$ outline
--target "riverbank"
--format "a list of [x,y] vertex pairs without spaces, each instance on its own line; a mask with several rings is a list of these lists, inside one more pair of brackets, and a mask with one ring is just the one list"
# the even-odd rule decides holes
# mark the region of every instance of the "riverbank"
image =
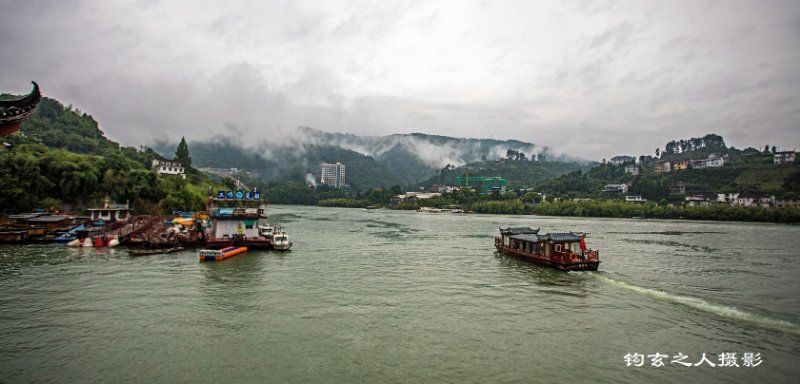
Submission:
[[[653,203],[632,203],[614,200],[562,201],[547,201],[536,204],[526,204],[516,200],[484,200],[462,205],[465,211],[493,214],[557,216],[588,217],[633,218],[672,219],[755,222],[800,223],[800,209],[796,208],[768,209],[770,208],[734,206],[726,204],[712,204],[701,206],[664,206]],[[330,199],[319,201],[317,205],[328,207],[363,208],[375,203],[359,199]],[[431,199],[417,204],[403,203],[386,208],[404,210],[414,210],[422,206],[427,206],[439,208],[443,205],[449,205],[437,200]]]

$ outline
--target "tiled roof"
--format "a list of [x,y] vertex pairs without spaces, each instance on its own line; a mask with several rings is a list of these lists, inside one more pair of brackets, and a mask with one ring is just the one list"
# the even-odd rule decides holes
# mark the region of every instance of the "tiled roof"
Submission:
[[524,241],[531,242],[536,242],[540,241],[538,235],[534,234],[521,234],[517,235],[514,235],[510,237],[511,239]]
[[538,234],[539,229],[533,229],[529,227],[510,227],[506,228],[500,228],[501,234],[515,236],[513,235],[528,234]]
[[551,233],[540,236],[540,238],[544,237],[545,238],[557,242],[563,242],[580,241],[580,236],[574,233],[570,232],[568,233]]
[[28,221],[32,222],[58,222],[69,219],[69,216],[61,215],[49,215],[47,216],[41,216],[33,218]]
[[542,235],[532,234],[523,234],[515,235],[511,236],[511,239],[531,242],[542,242],[546,241],[563,242],[569,242],[580,241],[580,236],[574,233],[571,232],[567,233],[551,233]]
[[34,212],[32,213],[26,213],[11,215],[8,217],[11,219],[21,219],[25,220],[30,219],[48,214],[45,212]]

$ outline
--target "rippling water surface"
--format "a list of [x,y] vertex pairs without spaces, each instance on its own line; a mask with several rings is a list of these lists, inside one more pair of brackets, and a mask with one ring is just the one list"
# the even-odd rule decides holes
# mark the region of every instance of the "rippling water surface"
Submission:
[[[271,221],[284,224],[295,244],[292,253],[253,252],[218,263],[198,263],[195,251],[131,259],[125,249],[80,250],[51,245],[0,246],[0,382],[188,382],[211,383],[244,382],[402,382],[406,383],[523,382],[794,382],[800,373],[800,228],[794,226],[730,223],[476,215],[443,215],[396,211],[272,206]],[[530,225],[548,231],[589,231],[589,247],[601,249],[600,272],[564,273],[495,254],[492,241],[499,225]],[[681,352],[694,364],[704,352],[715,361],[719,352],[760,352],[763,364],[755,368],[685,367],[669,363],[672,355]],[[665,367],[626,367],[623,357],[628,352],[668,354]]]

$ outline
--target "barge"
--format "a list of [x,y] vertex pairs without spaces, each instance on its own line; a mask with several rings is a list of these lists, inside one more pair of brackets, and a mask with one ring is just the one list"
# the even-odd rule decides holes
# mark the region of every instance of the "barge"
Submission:
[[539,234],[539,229],[533,229],[529,227],[509,227],[500,229],[500,236],[495,237],[495,247],[500,253],[518,257],[542,265],[566,271],[597,271],[600,263],[599,256],[599,251],[586,248],[585,234],[572,232]]
[[245,246],[251,249],[272,249],[272,237],[262,235],[260,228],[269,227],[267,220],[267,205],[262,201],[259,191],[246,192],[240,191],[220,191],[216,198],[209,198],[207,211],[210,222],[203,232],[206,248],[220,249],[232,246]]

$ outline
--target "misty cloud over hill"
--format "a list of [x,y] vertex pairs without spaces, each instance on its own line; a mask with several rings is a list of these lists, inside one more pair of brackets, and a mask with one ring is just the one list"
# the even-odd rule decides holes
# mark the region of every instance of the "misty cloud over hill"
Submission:
[[[585,162],[577,158],[558,153],[545,146],[513,140],[459,138],[418,133],[381,136],[366,136],[326,132],[307,127],[299,127],[292,136],[283,138],[277,137],[265,140],[258,144],[241,145],[226,139],[190,142],[190,149],[196,165],[202,167],[227,168],[231,167],[255,170],[259,178],[302,182],[308,172],[318,176],[320,162],[340,162],[347,165],[349,182],[362,186],[372,186],[398,184],[409,185],[429,178],[448,165],[459,166],[483,160],[495,160],[505,157],[509,149],[525,154],[527,159],[546,159],[552,161]],[[159,142],[155,148],[166,155],[171,153],[173,145]]]

